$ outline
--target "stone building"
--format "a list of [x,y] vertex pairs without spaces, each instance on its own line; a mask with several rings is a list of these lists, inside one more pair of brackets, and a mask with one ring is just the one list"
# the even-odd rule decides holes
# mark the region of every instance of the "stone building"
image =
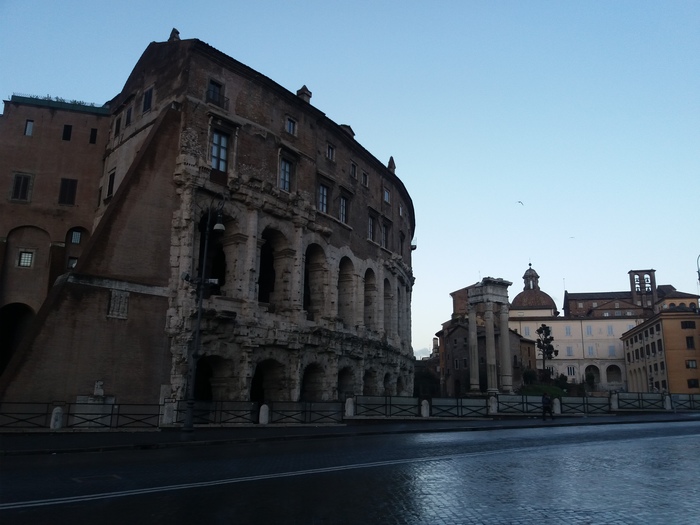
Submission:
[[[564,315],[560,316],[551,297],[540,289],[538,273],[530,266],[523,276],[524,288],[512,301],[509,326],[525,337],[536,338],[536,330],[542,323],[552,327],[553,344],[559,355],[546,363],[554,378],[564,374],[570,382],[583,383],[590,374],[597,390],[620,390],[632,388],[626,381],[626,362],[625,351],[621,338],[623,334],[653,315],[672,297],[695,297],[677,291],[670,285],[656,286],[655,270],[633,270],[628,272],[630,287],[628,291],[571,293],[565,290],[563,310]],[[538,359],[537,367],[541,369],[542,361]]]
[[109,104],[109,133],[105,146],[91,157],[101,163],[97,208],[92,210],[91,236],[74,268],[60,278],[34,319],[30,337],[24,339],[0,380],[0,394],[4,400],[26,401],[69,400],[92,393],[95,385],[120,403],[156,403],[165,399],[185,399],[188,385],[198,399],[257,401],[337,400],[353,394],[410,395],[413,388],[414,362],[411,344],[412,240],[415,227],[413,203],[391,160],[384,165],[360,145],[349,125],[338,125],[310,104],[312,93],[304,86],[295,93],[199,40],[181,40],[175,29],[167,42],[149,44],[119,94]]
[[521,384],[523,363],[533,362],[534,354],[534,342],[526,340],[515,332],[508,329],[508,319],[509,305],[507,297],[507,289],[512,283],[504,280],[488,277],[473,285],[453,292],[453,313],[451,319],[443,324],[442,330],[436,334],[439,340],[441,383],[442,396],[458,397],[473,393],[499,391],[509,393]]
[[59,276],[74,267],[89,238],[93,223],[97,189],[102,167],[102,158],[110,121],[108,107],[98,107],[76,101],[67,102],[60,99],[30,97],[14,95],[4,103],[4,111],[0,118],[0,184],[4,190],[3,203],[0,207],[0,375],[4,370],[22,335],[22,330],[38,312],[51,287]]

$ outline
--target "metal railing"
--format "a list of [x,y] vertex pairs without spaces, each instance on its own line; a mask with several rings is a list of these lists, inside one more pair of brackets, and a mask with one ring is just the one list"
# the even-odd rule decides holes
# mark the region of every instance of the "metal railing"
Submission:
[[656,393],[618,393],[618,410],[665,410],[664,399],[664,394]]
[[484,417],[488,415],[488,400],[485,398],[433,398],[430,403],[431,413],[431,417]]
[[[258,423],[259,410],[259,403],[255,402],[219,401],[196,401],[193,414],[193,424],[198,425],[222,425],[245,424],[254,424]],[[179,401],[177,407],[176,423],[183,423],[186,410],[186,401]]]
[[270,410],[270,423],[297,423],[301,424],[322,423],[340,423],[343,419],[343,404],[338,402],[274,402],[269,404]]
[[355,401],[355,414],[358,416],[373,417],[420,417],[420,402],[419,398],[394,396],[356,396]]

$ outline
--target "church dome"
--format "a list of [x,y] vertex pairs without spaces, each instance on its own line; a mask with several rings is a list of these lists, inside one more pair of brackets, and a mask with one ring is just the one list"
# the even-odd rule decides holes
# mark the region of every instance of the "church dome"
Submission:
[[536,271],[532,268],[530,264],[528,269],[523,276],[524,284],[524,289],[515,297],[511,303],[511,309],[551,309],[556,316],[556,305],[553,299],[546,293],[539,289],[539,276]]

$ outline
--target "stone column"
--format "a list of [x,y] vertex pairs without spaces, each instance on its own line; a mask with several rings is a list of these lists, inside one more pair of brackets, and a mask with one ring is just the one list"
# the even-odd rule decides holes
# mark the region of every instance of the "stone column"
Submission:
[[496,355],[495,332],[494,323],[493,302],[489,301],[486,304],[486,311],[484,316],[485,326],[486,359],[487,371],[487,391],[491,393],[498,393]]
[[509,312],[507,304],[500,304],[500,365],[500,377],[501,391],[507,393],[512,393],[512,359],[510,349],[510,342],[508,324]]
[[246,243],[245,262],[240,269],[244,274],[242,278],[245,295],[244,299],[248,302],[252,302],[257,303],[256,277],[259,271],[258,256],[260,247],[258,244],[258,214],[256,210],[248,209],[245,219],[247,227],[247,236]]
[[478,343],[476,317],[476,309],[474,305],[468,305],[468,342],[470,369],[470,390],[477,393],[480,389],[479,378],[479,366]]

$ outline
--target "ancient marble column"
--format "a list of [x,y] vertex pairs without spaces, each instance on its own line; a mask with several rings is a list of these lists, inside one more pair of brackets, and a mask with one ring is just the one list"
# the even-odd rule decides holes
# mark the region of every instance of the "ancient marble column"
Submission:
[[484,315],[485,327],[486,360],[487,372],[487,391],[490,393],[498,393],[497,374],[496,351],[493,302],[489,301],[486,304],[486,311]]
[[512,359],[510,349],[510,341],[508,325],[509,312],[507,304],[501,304],[500,307],[500,368],[500,377],[501,391],[505,393],[512,393]]

